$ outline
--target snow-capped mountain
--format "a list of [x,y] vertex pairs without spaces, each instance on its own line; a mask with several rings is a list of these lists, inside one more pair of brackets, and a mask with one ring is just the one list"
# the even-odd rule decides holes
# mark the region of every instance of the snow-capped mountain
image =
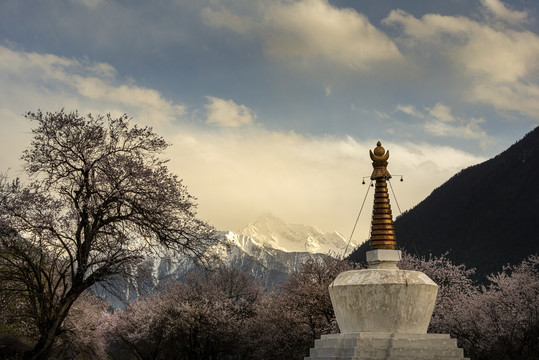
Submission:
[[312,258],[318,259],[328,255],[303,251],[285,251],[265,244],[251,237],[229,231],[220,233],[221,241],[211,249],[212,254],[216,254],[222,264],[235,268],[250,274],[256,278],[260,279],[266,285],[271,286],[284,281],[290,272],[300,269],[302,265],[307,259]]
[[[263,246],[281,250],[288,252],[298,252],[342,254],[345,250],[348,241],[338,232],[324,232],[313,226],[298,224],[289,224],[282,220],[270,214],[264,214],[257,219],[254,224],[248,225],[239,233],[254,239]],[[351,250],[358,245],[354,243],[347,248]]]
[[[346,245],[346,240],[337,232],[325,233],[312,226],[293,224],[289,224],[271,215],[266,214],[260,217],[256,222],[245,227],[240,234],[229,231],[219,231],[219,240],[217,244],[208,249],[209,255],[214,255],[219,263],[229,266],[250,274],[261,281],[265,285],[271,288],[286,280],[289,273],[300,269],[303,263],[310,258],[320,259],[325,256],[342,254]],[[135,276],[135,283],[120,279],[116,282],[115,296],[97,287],[95,290],[109,301],[113,307],[122,307],[123,302],[137,298],[141,294],[152,292],[164,281],[172,279],[182,279],[191,271],[195,270],[195,264],[189,259],[183,256],[171,254],[161,258],[148,258],[140,266]],[[351,244],[348,249],[352,249],[356,244]]]

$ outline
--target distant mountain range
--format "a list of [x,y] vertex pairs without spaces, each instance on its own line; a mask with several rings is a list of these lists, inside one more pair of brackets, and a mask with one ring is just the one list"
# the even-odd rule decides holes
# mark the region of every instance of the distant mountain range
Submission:
[[[313,226],[298,224],[289,224],[278,218],[270,214],[265,214],[261,216],[252,224],[247,225],[240,233],[258,241],[262,246],[277,249],[288,252],[329,253],[343,253],[347,245],[347,241],[342,235],[337,232],[324,232]],[[352,244],[352,248],[357,244]]]
[[[285,281],[289,273],[299,269],[306,260],[310,258],[318,259],[330,254],[335,255],[343,253],[346,246],[347,240],[337,232],[324,232],[312,226],[296,224],[290,224],[270,214],[261,215],[253,224],[248,225],[239,233],[224,231],[219,232],[219,243],[208,250],[212,254],[217,255],[221,263],[250,274],[264,285],[271,288]],[[137,298],[141,294],[149,293],[153,291],[164,281],[172,279],[182,279],[191,271],[195,269],[195,264],[187,257],[172,255],[161,258],[148,258],[139,268],[134,277],[139,280],[134,283],[122,278],[114,280],[115,289],[114,294],[109,290],[105,291],[97,286],[94,290],[115,307],[122,307],[123,302]],[[357,244],[352,244],[349,248],[353,248]]]
[[[531,254],[539,253],[539,126],[508,149],[490,160],[463,170],[434,191],[424,200],[412,209],[396,219],[395,228],[398,246],[410,253],[425,256],[431,254],[438,255],[448,252],[448,257],[456,263],[463,263],[470,267],[476,267],[478,279],[501,270],[503,265],[519,263]],[[354,251],[349,257],[354,260],[364,262],[369,243],[365,243]]]

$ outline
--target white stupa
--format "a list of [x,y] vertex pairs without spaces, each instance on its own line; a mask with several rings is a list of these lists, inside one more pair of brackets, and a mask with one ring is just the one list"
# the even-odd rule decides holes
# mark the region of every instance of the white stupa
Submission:
[[463,359],[463,350],[457,347],[456,339],[451,339],[448,334],[427,334],[427,330],[434,308],[438,287],[429,277],[422,272],[398,269],[397,264],[401,258],[401,252],[397,250],[392,217],[386,181],[392,177],[387,170],[388,154],[379,141],[374,151],[370,153],[374,169],[370,179],[376,183],[370,242],[371,250],[366,253],[369,269],[348,271],[339,274],[329,287],[330,296],[341,333],[325,335],[315,342],[315,347],[310,350],[310,356],[305,358],[311,360],[347,359],[354,360],[395,359]]

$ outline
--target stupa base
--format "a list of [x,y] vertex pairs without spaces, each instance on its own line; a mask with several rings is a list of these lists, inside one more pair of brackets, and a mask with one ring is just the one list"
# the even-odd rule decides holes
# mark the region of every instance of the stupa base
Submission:
[[310,350],[310,356],[303,359],[308,360],[357,360],[396,359],[401,360],[432,359],[449,360],[464,359],[463,350],[457,346],[457,340],[452,338],[447,334],[416,334],[369,332],[322,335],[321,339],[315,340],[315,347]]

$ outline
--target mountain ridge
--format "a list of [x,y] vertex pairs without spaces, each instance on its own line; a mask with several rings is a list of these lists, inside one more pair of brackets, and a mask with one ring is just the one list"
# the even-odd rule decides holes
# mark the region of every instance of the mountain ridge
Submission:
[[[347,241],[343,236],[336,231],[330,232],[325,232],[312,225],[296,224],[290,224],[275,216],[269,213],[265,213],[258,217],[254,224],[249,224],[240,231],[240,234],[254,238],[263,245],[289,252],[295,252],[326,253],[333,252],[337,253],[342,252],[346,249]],[[352,248],[357,244],[353,244]]]

